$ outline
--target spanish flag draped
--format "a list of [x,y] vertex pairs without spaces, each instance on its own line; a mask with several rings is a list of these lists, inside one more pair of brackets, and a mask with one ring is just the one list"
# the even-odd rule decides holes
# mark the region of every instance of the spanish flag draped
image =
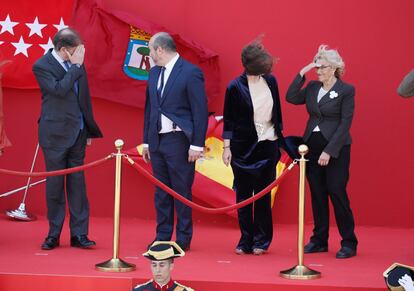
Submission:
[[[204,157],[196,162],[196,175],[193,187],[193,197],[212,207],[221,207],[235,203],[235,195],[232,189],[233,183],[233,173],[231,167],[226,167],[222,161],[223,143],[221,136],[223,124],[221,117],[210,116],[209,121],[205,144],[205,150]],[[124,152],[150,171],[151,167],[143,162],[142,157],[142,145],[140,145]],[[281,158],[277,166],[277,177],[284,170],[291,159],[286,153],[283,153]],[[273,208],[278,187],[275,187],[271,193],[272,197],[271,202]],[[228,215],[237,216],[235,211]]]

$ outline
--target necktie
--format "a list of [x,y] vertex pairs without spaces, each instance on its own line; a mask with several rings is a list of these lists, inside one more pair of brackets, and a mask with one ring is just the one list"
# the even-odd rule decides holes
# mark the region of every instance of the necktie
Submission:
[[[80,130],[83,130],[84,126],[84,122],[83,115],[81,111],[81,109],[79,114],[80,122]],[[77,80],[76,80],[73,88],[76,95],[78,96],[79,88],[79,84]],[[70,66],[68,61],[64,61],[63,63],[67,71],[69,70]]]
[[[161,67],[160,70],[160,75],[158,79],[160,80],[159,82],[160,84],[158,88],[157,89],[158,98],[161,99],[162,97],[162,93],[164,85],[164,77],[165,67]],[[158,132],[161,131],[162,126],[161,117],[161,113],[159,113],[157,123],[157,128]]]
[[160,78],[159,76],[160,82],[160,84],[157,90],[158,95],[161,99],[162,95],[162,93],[164,86],[164,77],[165,67],[161,67],[160,74]]

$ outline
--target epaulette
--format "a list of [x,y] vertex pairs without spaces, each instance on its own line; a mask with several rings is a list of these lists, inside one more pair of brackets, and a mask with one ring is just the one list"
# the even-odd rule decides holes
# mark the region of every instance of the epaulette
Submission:
[[[193,291],[195,290],[191,288],[181,284],[176,281],[173,282],[178,286],[173,290],[182,291],[180,290]],[[182,288],[180,289],[177,288]]]
[[153,282],[153,279],[150,279],[150,280],[142,284],[139,284],[132,289],[137,289],[138,288],[146,285]]

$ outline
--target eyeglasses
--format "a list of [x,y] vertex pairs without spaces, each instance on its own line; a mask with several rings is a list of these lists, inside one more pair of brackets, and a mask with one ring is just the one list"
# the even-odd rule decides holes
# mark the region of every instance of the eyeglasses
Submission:
[[315,67],[316,70],[320,69],[323,70],[327,68],[330,68],[332,66],[328,65],[322,65]]

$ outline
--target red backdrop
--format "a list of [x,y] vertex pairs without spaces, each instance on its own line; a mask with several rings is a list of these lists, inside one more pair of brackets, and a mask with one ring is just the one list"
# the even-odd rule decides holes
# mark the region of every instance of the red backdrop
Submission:
[[[126,11],[134,11],[154,22],[208,47],[219,54],[221,71],[221,92],[224,96],[225,85],[241,72],[240,53],[242,47],[261,33],[265,34],[264,43],[268,50],[281,59],[274,69],[280,85],[286,135],[298,135],[302,133],[307,116],[304,108],[288,104],[283,100],[286,89],[296,73],[305,65],[311,61],[319,44],[323,43],[338,49],[347,64],[344,80],[356,86],[356,110],[352,130],[353,138],[351,172],[349,194],[357,225],[382,225],[412,227],[412,194],[414,186],[412,156],[408,147],[414,140],[414,99],[403,99],[397,96],[396,89],[403,76],[414,66],[412,30],[412,14],[414,2],[410,0],[388,1],[369,0],[365,1],[349,0],[278,1],[266,0],[258,2],[229,0],[192,1],[188,0],[152,1],[105,0],[105,5],[110,8]],[[29,170],[37,139],[37,118],[39,114],[40,99],[39,92],[5,89],[4,106],[7,133],[13,144],[0,159],[0,167],[21,170]],[[93,99],[96,118],[104,132],[105,138],[94,142],[93,146],[88,149],[87,160],[92,161],[105,155],[113,150],[113,141],[117,138],[123,138],[128,149],[141,141],[142,114],[140,110],[99,99]],[[152,199],[152,186],[129,168],[125,168],[123,184],[123,215],[154,218]],[[113,163],[87,171],[87,182],[91,205],[92,215],[112,216],[113,186]],[[277,223],[297,223],[297,170],[281,187],[276,203],[275,214]],[[27,205],[32,213],[45,214],[44,187],[30,189]],[[1,175],[0,193],[24,184],[26,179]],[[17,207],[22,194],[1,199],[0,210]],[[223,97],[211,105],[211,109],[221,113]],[[44,170],[41,156],[36,168]],[[311,222],[311,214],[309,206],[306,219]]]

